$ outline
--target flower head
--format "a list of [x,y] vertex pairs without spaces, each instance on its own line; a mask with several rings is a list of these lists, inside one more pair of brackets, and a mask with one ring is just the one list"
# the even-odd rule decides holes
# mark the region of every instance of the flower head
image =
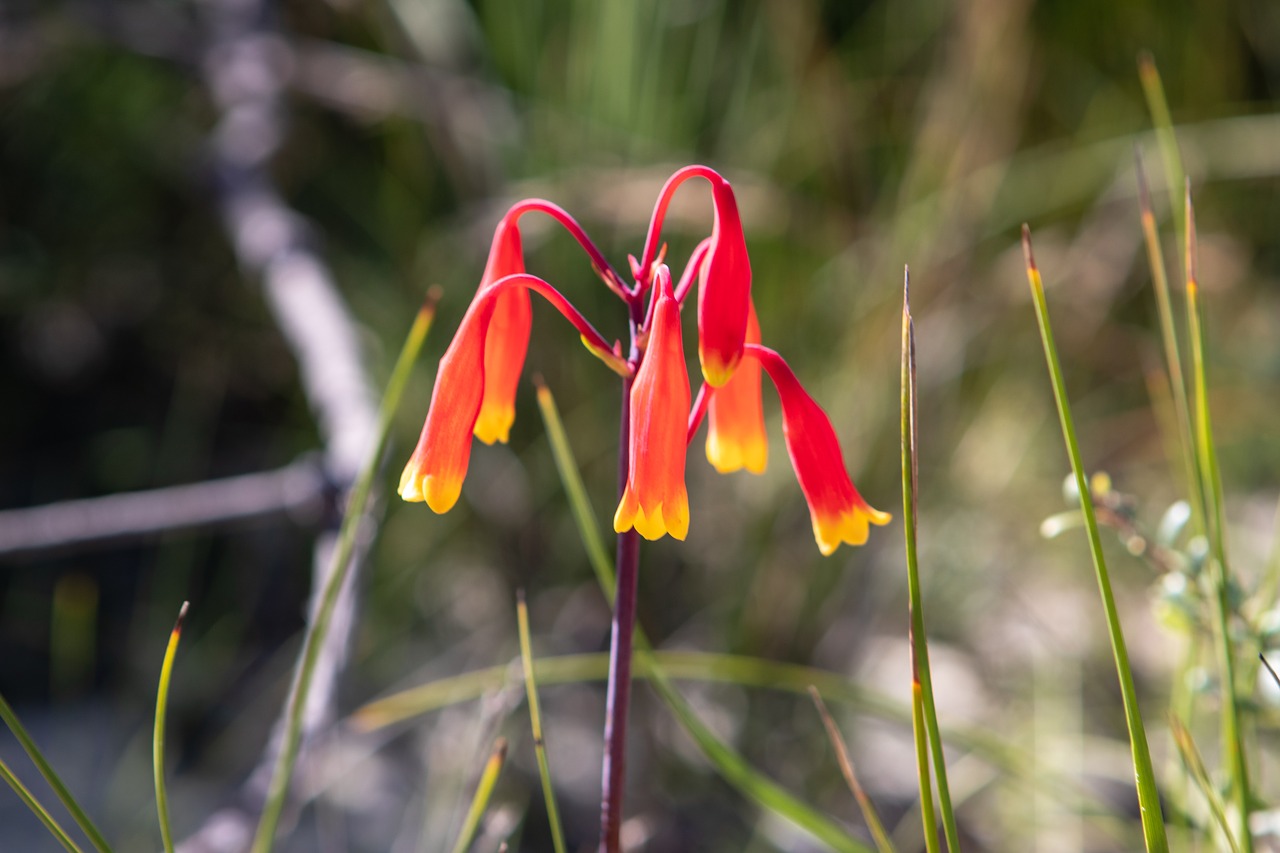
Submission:
[[416,448],[402,474],[398,491],[406,501],[425,501],[435,513],[446,513],[457,502],[469,462],[471,440],[484,393],[485,339],[494,305],[493,298],[479,298],[473,301],[450,345],[441,359],[427,417]]
[[[766,469],[768,452],[761,397],[761,366],[756,358],[743,358],[729,382],[712,392],[708,405],[708,429],[706,452],[709,461],[719,473],[730,473],[744,468],[752,473],[761,474]],[[746,343],[759,344],[761,340],[760,328],[754,305],[749,303]]]
[[629,434],[629,473],[623,496],[615,514],[614,530],[621,533],[634,528],[645,538],[653,540],[667,534],[681,540],[685,539],[689,523],[688,501],[684,478],[687,443],[687,416],[691,398],[680,327],[680,307],[673,294],[669,271],[663,265],[658,272],[656,301],[647,349],[631,388]]
[[865,544],[869,533],[869,524],[884,525],[891,521],[891,515],[872,508],[858,492],[848,475],[837,437],[827,415],[805,390],[783,359],[774,351],[758,346],[749,346],[748,351],[758,358],[777,388],[782,406],[784,438],[796,475],[809,507],[815,539],[823,555],[831,555],[842,542],[852,545]]
[[[532,319],[531,299],[527,290],[518,287],[507,289],[498,296],[494,305],[485,339],[483,396],[474,428],[476,437],[487,444],[507,441],[515,416],[515,397],[529,342]],[[484,274],[477,292],[477,297],[495,282],[508,275],[525,272],[520,235],[514,215],[502,219],[496,231]]]
[[750,300],[751,272],[741,220],[732,187],[722,179],[712,181],[715,216],[710,248],[700,268],[698,305],[699,359],[704,378],[709,385],[718,388],[728,382],[741,360],[747,329]]

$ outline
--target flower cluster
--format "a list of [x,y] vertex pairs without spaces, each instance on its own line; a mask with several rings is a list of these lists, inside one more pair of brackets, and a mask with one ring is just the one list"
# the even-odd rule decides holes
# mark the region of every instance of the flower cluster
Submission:
[[[737,203],[731,185],[709,167],[691,166],[677,171],[663,188],[654,211],[641,259],[630,258],[633,283],[629,285],[607,262],[576,221],[556,205],[535,198],[517,203],[499,223],[479,288],[441,362],[421,438],[402,475],[399,492],[406,501],[424,501],[439,514],[456,504],[468,464],[472,435],[486,443],[505,442],[514,419],[515,394],[527,350],[531,324],[530,291],[545,297],[575,326],[587,348],[629,384],[628,474],[614,518],[615,532],[635,530],[647,539],[686,537],[690,516],[684,476],[687,448],[705,416],[708,423],[706,455],[718,472],[764,472],[768,459],[761,393],[762,377],[768,374],[780,396],[786,448],[809,507],[816,541],[825,556],[842,542],[857,546],[867,540],[869,524],[885,525],[891,517],[870,507],[852,484],[831,422],[777,353],[761,345],[760,325],[751,297],[751,269]],[[518,221],[523,214],[537,211],[559,220],[587,252],[597,273],[628,307],[632,331],[630,353],[624,357],[620,343],[609,344],[553,286],[525,271]],[[674,283],[657,241],[669,202],[681,183],[696,176],[711,183],[714,209],[713,233],[695,249],[678,283]],[[692,399],[680,323],[681,306],[697,282],[698,357],[704,382]]]

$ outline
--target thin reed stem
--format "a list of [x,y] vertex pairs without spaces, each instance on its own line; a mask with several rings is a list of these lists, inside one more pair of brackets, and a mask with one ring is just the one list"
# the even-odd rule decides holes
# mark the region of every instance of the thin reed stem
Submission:
[[275,834],[286,800],[301,743],[304,714],[311,683],[341,590],[351,570],[358,532],[394,415],[418,353],[431,327],[439,294],[434,288],[415,319],[394,367],[381,404],[375,442],[351,492],[325,587],[316,612],[306,632],[303,648],[288,700],[288,711],[280,747],[263,810],[252,844],[252,853],[268,853],[274,844]]
[[41,821],[45,827],[64,848],[73,853],[82,853],[81,848],[70,838],[66,832],[18,778],[12,771],[7,764],[0,760],[0,777],[13,789],[15,793],[23,802]]
[[1042,280],[1032,252],[1029,228],[1024,224],[1022,236],[1028,278],[1065,444],[1070,460],[1079,496],[1122,695],[1130,742],[1145,845],[1149,853],[1168,853],[1168,845],[1150,752],[1138,702],[1130,663],[1107,566],[1102,548],[1100,533],[1087,477],[1083,465],[1059,359],[1052,332]]
[[948,848],[953,853],[959,853],[959,835],[951,801],[944,754],[933,695],[917,553],[918,431],[914,327],[909,304],[909,270],[904,269],[901,383],[901,436],[905,550],[908,578],[913,715],[913,729],[916,739],[922,818],[925,824],[926,844],[931,851],[937,844],[937,828],[934,822],[928,758],[931,754],[937,781],[939,801]]
[[153,738],[153,768],[158,820],[165,853],[173,853],[174,847],[172,831],[169,816],[167,792],[164,773],[165,752],[164,748],[167,705],[173,667],[184,621],[188,610],[188,602],[183,602],[171,632],[163,661],[157,693]]
[[1250,785],[1237,688],[1235,657],[1231,639],[1229,588],[1230,575],[1227,554],[1223,493],[1210,416],[1196,257],[1196,233],[1194,211],[1188,185],[1185,197],[1186,247],[1186,291],[1188,327],[1192,358],[1196,442],[1202,493],[1206,501],[1205,514],[1212,558],[1210,580],[1213,586],[1213,608],[1215,643],[1219,666],[1222,698],[1221,727],[1222,750],[1228,766],[1235,809],[1237,842],[1242,853],[1252,853],[1253,847],[1249,825]]
[[94,847],[101,853],[110,853],[111,848],[101,833],[74,797],[40,750],[7,701],[0,695],[0,717],[15,736],[46,782],[50,786]]

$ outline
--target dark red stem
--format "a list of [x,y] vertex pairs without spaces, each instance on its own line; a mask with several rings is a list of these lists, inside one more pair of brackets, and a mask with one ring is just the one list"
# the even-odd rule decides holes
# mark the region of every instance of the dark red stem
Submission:
[[[625,785],[626,750],[640,543],[638,532],[633,529],[618,535],[616,555],[617,578],[612,629],[606,711],[605,748],[602,770],[601,828],[599,853],[619,853]],[[634,375],[624,378],[619,435],[619,498],[626,488],[630,470],[630,435],[631,391]],[[637,339],[643,310],[639,302],[629,302],[631,338],[630,360],[633,366],[639,357]]]
[[557,290],[546,281],[528,273],[515,273],[499,279],[492,284],[487,292],[479,296],[476,303],[478,306],[482,300],[494,300],[500,292],[510,287],[523,287],[540,295],[553,305],[576,329],[586,344],[599,351],[602,356],[612,353],[612,347],[608,342],[576,308]]
[[640,285],[642,289],[652,282],[652,266],[658,246],[658,242],[667,209],[675,192],[684,181],[694,177],[701,177],[714,184],[723,184],[725,179],[711,168],[700,165],[691,165],[678,170],[668,180],[661,191],[652,215],[644,249],[638,267],[641,273]]
[[529,212],[540,212],[552,218],[562,225],[579,244],[589,257],[598,274],[605,278],[611,289],[625,297],[627,290],[625,282],[603,255],[578,222],[564,209],[552,202],[543,199],[532,198],[522,200],[513,205],[506,216],[517,220],[523,214]]

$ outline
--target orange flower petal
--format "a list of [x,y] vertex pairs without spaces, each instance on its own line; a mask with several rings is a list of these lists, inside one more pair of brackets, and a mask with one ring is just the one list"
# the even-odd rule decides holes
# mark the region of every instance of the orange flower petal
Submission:
[[[729,382],[712,393],[708,405],[708,428],[706,452],[709,461],[719,473],[729,473],[743,468],[758,475],[766,470],[768,451],[761,396],[761,366],[756,358],[742,360]],[[754,305],[749,302],[749,309],[746,342],[756,344],[760,342],[760,329]]]
[[[529,342],[532,319],[531,301],[528,291],[522,287],[508,289],[499,295],[493,308],[485,341],[483,397],[474,428],[475,436],[487,444],[507,441],[515,416],[515,397]],[[525,272],[520,234],[514,220],[504,219],[497,228],[484,274],[476,298],[495,282],[508,275]]]
[[691,400],[680,329],[680,308],[672,292],[669,271],[663,266],[659,272],[659,291],[646,353],[634,380],[630,397],[629,468],[628,480],[614,520],[615,531],[621,533],[633,528],[647,539],[656,539],[667,534],[682,540],[687,535],[689,516],[684,474],[687,445],[687,418]]
[[782,405],[784,437],[794,470],[809,507],[816,542],[824,556],[833,553],[841,543],[860,546],[868,539],[868,524],[883,525],[891,521],[891,515],[874,509],[860,495],[848,475],[838,440],[828,417],[801,385],[787,364],[777,353],[759,346],[751,346],[748,351],[757,357],[777,387]]
[[484,340],[494,300],[473,303],[440,362],[428,414],[416,448],[402,474],[399,490],[401,497],[409,501],[424,501],[437,513],[447,512],[457,501],[469,462],[472,434],[480,407],[484,384]]
[[710,248],[700,271],[698,303],[699,360],[706,384],[718,388],[727,383],[741,361],[747,329],[750,298],[751,272],[744,234],[735,196],[728,181],[712,181],[715,216]]

